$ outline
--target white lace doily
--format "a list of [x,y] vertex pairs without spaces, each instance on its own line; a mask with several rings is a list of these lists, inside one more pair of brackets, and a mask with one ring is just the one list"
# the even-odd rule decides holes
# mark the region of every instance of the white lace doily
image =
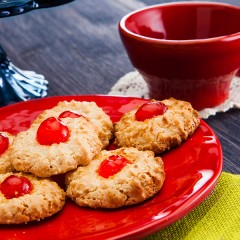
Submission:
[[[147,86],[141,75],[136,71],[134,71],[127,74],[120,78],[117,82],[112,88],[108,95],[113,95],[128,96],[144,98],[149,98]],[[201,118],[205,119],[209,117],[210,116],[214,115],[218,112],[225,112],[232,108],[239,108],[240,110],[240,79],[239,77],[235,77],[232,81],[230,88],[230,92],[229,97],[225,102],[213,108],[207,108],[200,111],[199,111]]]

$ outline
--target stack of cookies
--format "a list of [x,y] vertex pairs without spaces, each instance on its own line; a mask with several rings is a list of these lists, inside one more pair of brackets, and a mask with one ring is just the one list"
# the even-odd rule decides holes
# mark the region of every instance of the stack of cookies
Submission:
[[[43,111],[34,121],[28,130],[21,132],[15,136],[5,132],[0,132],[0,224],[17,224],[46,218],[62,210],[66,197],[71,198],[78,205],[82,207],[101,208],[118,208],[123,206],[137,204],[155,195],[162,187],[165,179],[164,164],[159,154],[179,145],[195,132],[200,122],[199,116],[189,103],[171,98],[163,101],[151,101],[129,112],[125,113],[119,121],[113,124],[109,116],[94,102],[77,101],[76,100],[59,102],[54,108]],[[59,175],[64,176],[65,185],[60,187],[54,180]]]

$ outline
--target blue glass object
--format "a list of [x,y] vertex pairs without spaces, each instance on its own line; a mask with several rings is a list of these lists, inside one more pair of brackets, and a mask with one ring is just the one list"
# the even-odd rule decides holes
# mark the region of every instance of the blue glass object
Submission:
[[8,104],[20,101],[25,101],[31,99],[45,97],[47,94],[47,89],[48,81],[44,79],[44,76],[36,73],[32,71],[27,71],[21,70],[12,64],[10,60],[7,57],[5,52],[0,45],[0,106],[8,105]]
[[45,8],[57,6],[68,3],[74,1],[72,0],[0,0],[0,18],[5,17],[17,15],[33,10],[43,8]]
[[[25,101],[31,99],[45,97],[47,94],[48,82],[43,75],[30,71],[21,70],[12,64],[3,48],[2,48],[0,44],[0,106],[8,105],[9,104],[20,101]],[[25,13],[32,10],[57,6],[73,1],[73,0],[14,0],[0,0],[0,18],[13,16]]]

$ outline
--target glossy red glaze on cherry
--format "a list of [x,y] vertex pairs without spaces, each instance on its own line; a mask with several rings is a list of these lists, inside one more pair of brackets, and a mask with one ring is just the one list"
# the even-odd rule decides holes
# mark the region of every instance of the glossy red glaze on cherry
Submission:
[[0,185],[0,190],[4,196],[8,199],[15,198],[17,198],[26,194],[29,194],[33,188],[31,182],[26,178],[22,176],[19,177],[15,175],[9,175]]
[[68,118],[66,117],[73,118],[78,118],[82,116],[82,115],[72,111],[66,111],[62,112],[59,116],[59,119],[64,118]]
[[120,155],[112,155],[103,161],[102,162],[98,170],[99,175],[105,178],[107,178],[114,175],[115,174],[121,171],[124,166],[128,163],[129,163],[127,159],[124,156]]
[[41,123],[37,131],[37,135],[36,137],[39,144],[44,145],[51,145],[55,143],[58,144],[61,142],[65,142],[69,139],[70,133],[68,127],[62,122],[58,119],[54,117],[49,117]]
[[120,22],[119,27],[120,35],[129,57],[132,64],[140,73],[146,82],[149,89],[149,96],[153,99],[165,99],[170,97],[191,102],[194,108],[198,110],[208,107],[213,107],[225,101],[229,94],[229,88],[232,77],[235,75],[240,66],[240,8],[229,4],[209,2],[190,2],[185,1],[154,5],[146,7],[128,14]]
[[136,120],[139,121],[144,121],[144,120],[152,118],[159,115],[163,115],[167,110],[168,109],[166,105],[164,103],[160,102],[150,102],[143,104],[137,111],[135,114]]
[[0,133],[0,156],[8,149],[9,145],[9,140],[7,136],[2,133]]

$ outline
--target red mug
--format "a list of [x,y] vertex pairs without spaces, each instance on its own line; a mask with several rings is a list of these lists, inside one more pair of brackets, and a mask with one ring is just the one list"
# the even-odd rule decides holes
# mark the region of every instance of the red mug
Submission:
[[149,89],[149,94],[151,98],[160,100],[172,97],[179,99],[188,101],[198,110],[205,108],[217,106],[225,101],[229,95],[229,87],[232,79],[236,74],[240,68],[240,8],[232,5],[214,2],[175,2],[150,6],[130,13],[122,18],[119,24],[119,32],[124,46],[133,65],[143,77],[147,84]]

